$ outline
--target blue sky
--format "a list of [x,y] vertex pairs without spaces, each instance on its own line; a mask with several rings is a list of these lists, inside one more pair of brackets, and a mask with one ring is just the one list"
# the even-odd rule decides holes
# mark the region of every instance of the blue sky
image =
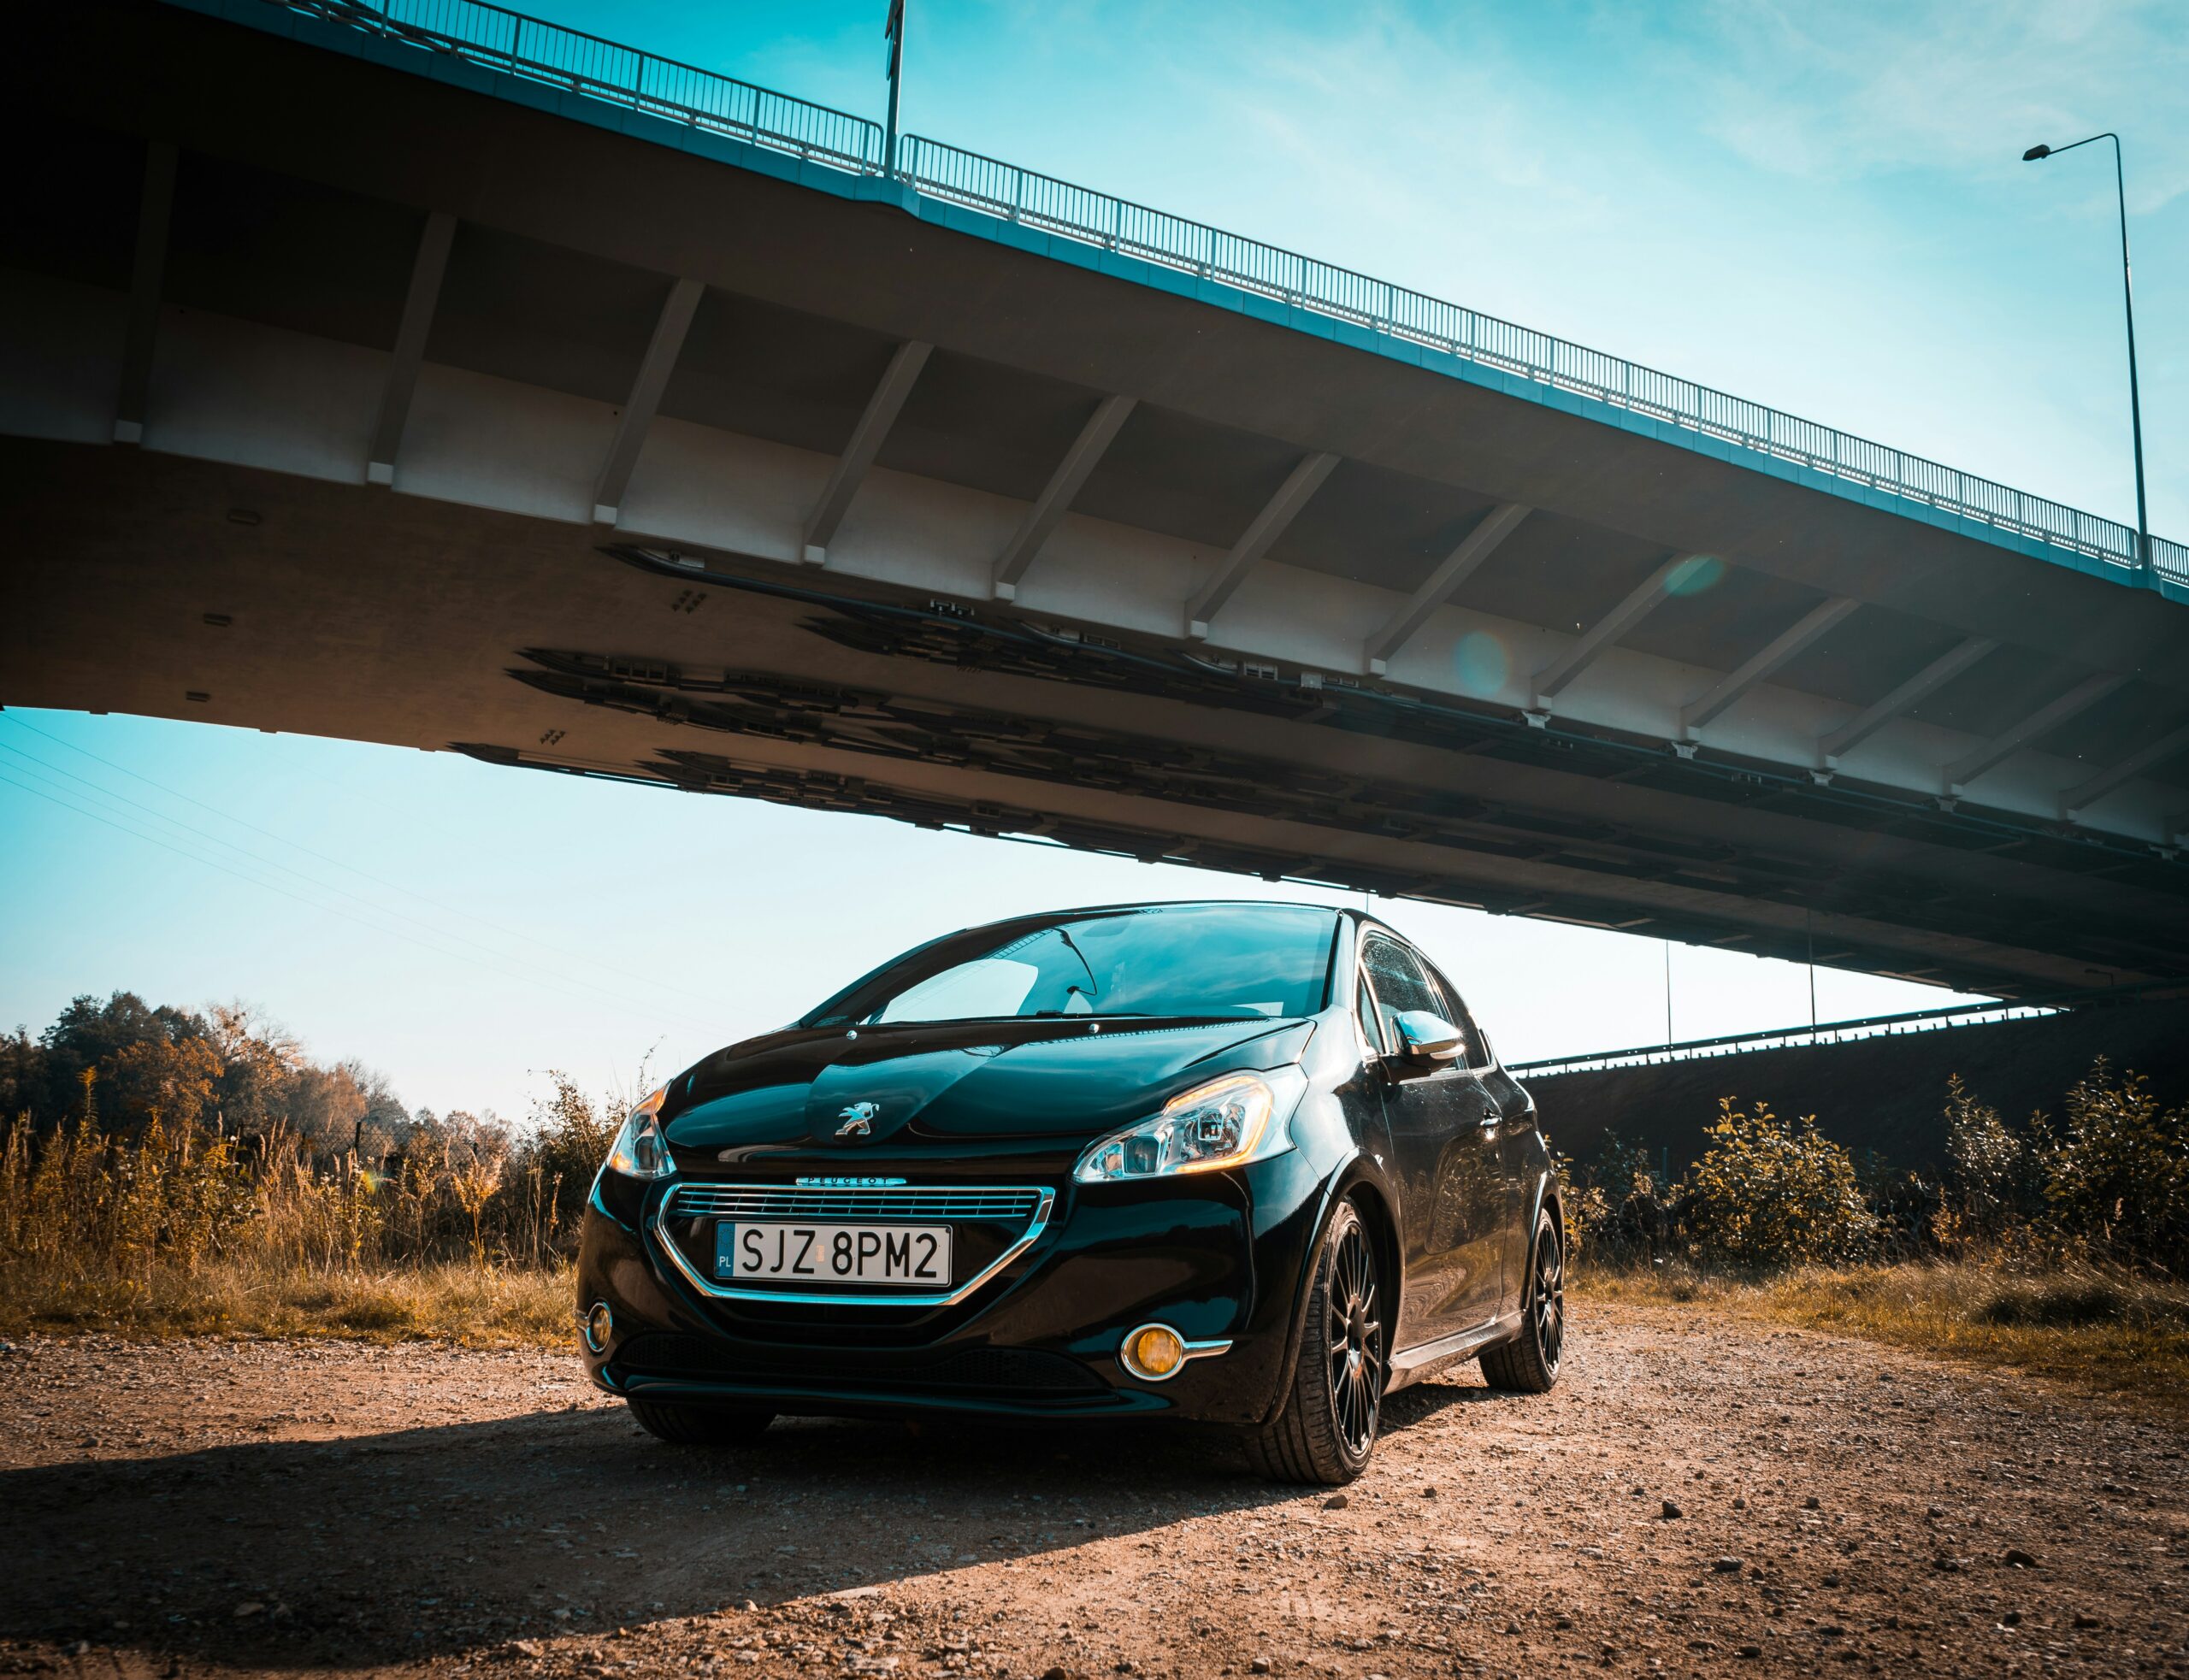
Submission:
[[[2133,512],[2109,152],[2098,147],[2025,166],[2022,149],[2115,127],[2127,138],[2152,528],[2189,539],[2189,10],[2171,3],[1333,7],[913,1],[906,127],[1291,246],[2126,521]],[[627,1086],[649,1049],[657,1072],[798,1012],[876,959],[948,927],[1047,905],[1201,894],[1313,896],[1295,889],[839,817],[499,771],[454,757],[167,722],[0,712],[0,1023],[43,1026],[73,993],[127,987],[168,1002],[246,997],[293,1028],[322,1058],[354,1055],[387,1071],[411,1105],[522,1112],[548,1066]],[[1455,974],[1509,1058],[1656,1040],[1665,1031],[1662,947],[1625,936],[1397,904],[1382,907]],[[805,97],[879,116],[882,6],[529,3],[536,13]],[[1681,948],[1673,953],[1675,1034],[1700,1036],[1807,1019],[1809,978],[1799,966]],[[1937,992],[1821,971],[1818,1002],[1826,1018],[1946,1002]],[[649,855],[682,860],[673,881],[632,859],[641,827]]]

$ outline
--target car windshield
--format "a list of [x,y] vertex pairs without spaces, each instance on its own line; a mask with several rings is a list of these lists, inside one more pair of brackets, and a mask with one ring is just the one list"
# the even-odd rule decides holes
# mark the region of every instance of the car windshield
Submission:
[[916,951],[860,981],[806,1018],[805,1026],[1090,1016],[1294,1017],[1314,1013],[1323,1006],[1336,921],[1334,912],[1302,906],[1183,905],[1077,914],[951,937]]

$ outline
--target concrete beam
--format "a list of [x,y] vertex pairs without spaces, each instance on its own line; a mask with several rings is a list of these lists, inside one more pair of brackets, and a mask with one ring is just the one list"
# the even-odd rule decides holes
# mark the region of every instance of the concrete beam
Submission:
[[802,557],[807,563],[825,564],[827,549],[933,349],[930,343],[911,339],[899,346],[855,427],[802,534]]
[[672,286],[656,323],[595,488],[592,516],[596,523],[615,525],[628,482],[705,289],[702,281],[680,278]]
[[435,211],[428,214],[416,255],[393,352],[369,452],[368,482],[379,485],[392,485],[393,470],[456,229],[456,218],[447,212]]
[[1336,467],[1340,457],[1330,453],[1315,453],[1303,458],[1239,538],[1197,593],[1186,604],[1187,635],[1197,640],[1207,637],[1209,624],[1251,569],[1260,562]]
[[1821,763],[1827,769],[1836,768],[1839,758],[1884,725],[1910,709],[2001,645],[1991,639],[1969,638],[1897,687],[1836,730],[1819,739]]
[[1974,750],[1944,767],[1944,776],[1948,795],[1956,795],[1967,783],[2124,686],[2130,679],[2124,675],[2102,674],[2089,677]]
[[1680,722],[1682,738],[1689,737],[1721,715],[1751,688],[1799,654],[1858,609],[1859,600],[1841,597],[1820,604],[1701,697],[1682,709]]
[[140,195],[131,288],[113,437],[117,443],[136,445],[142,441],[151,367],[160,312],[164,264],[168,242],[179,153],[174,143],[155,139],[148,144]]
[[2062,813],[2068,821],[2079,820],[2082,810],[2142,771],[2189,752],[2189,723],[2185,723],[2171,732],[2151,741],[2084,781],[2063,792],[2060,797]]
[[996,599],[1013,599],[1017,585],[1063,518],[1136,405],[1135,398],[1113,394],[1099,404],[994,563],[992,585]]
[[1383,628],[1363,645],[1365,670],[1373,676],[1385,674],[1390,657],[1423,626],[1437,608],[1445,604],[1532,510],[1521,504],[1503,504],[1491,508]]
[[1666,560],[1649,578],[1579,637],[1566,654],[1535,675],[1534,693],[1537,706],[1553,698],[1669,595],[1676,575],[1698,556],[1681,553]]

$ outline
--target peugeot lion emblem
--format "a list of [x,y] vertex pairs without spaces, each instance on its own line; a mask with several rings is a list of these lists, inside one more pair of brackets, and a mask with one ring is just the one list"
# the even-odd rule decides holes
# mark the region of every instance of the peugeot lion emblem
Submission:
[[838,1138],[871,1135],[871,1123],[880,1114],[880,1105],[869,1101],[862,1101],[847,1106],[841,1111],[838,1118],[841,1122],[835,1135]]

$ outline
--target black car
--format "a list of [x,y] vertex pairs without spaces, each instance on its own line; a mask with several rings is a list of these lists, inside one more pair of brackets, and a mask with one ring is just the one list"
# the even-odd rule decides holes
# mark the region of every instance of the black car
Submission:
[[1450,982],[1389,926],[1353,911],[1275,904],[1184,902],[1080,910],[1006,921],[933,940],[865,976],[788,1028],[720,1050],[651,1095],[626,1121],[589,1198],[577,1274],[587,1369],[656,1435],[681,1443],[748,1439],[776,1415],[947,1412],[1063,1420],[1164,1415],[1236,1429],[1258,1469],[1285,1480],[1342,1484],[1361,1472],[1375,1442],[1383,1395],[1452,1361],[1475,1356],[1495,1387],[1542,1393],[1556,1380],[1563,1335],[1561,1228],[1551,1164],[1529,1095],[1505,1072]]

